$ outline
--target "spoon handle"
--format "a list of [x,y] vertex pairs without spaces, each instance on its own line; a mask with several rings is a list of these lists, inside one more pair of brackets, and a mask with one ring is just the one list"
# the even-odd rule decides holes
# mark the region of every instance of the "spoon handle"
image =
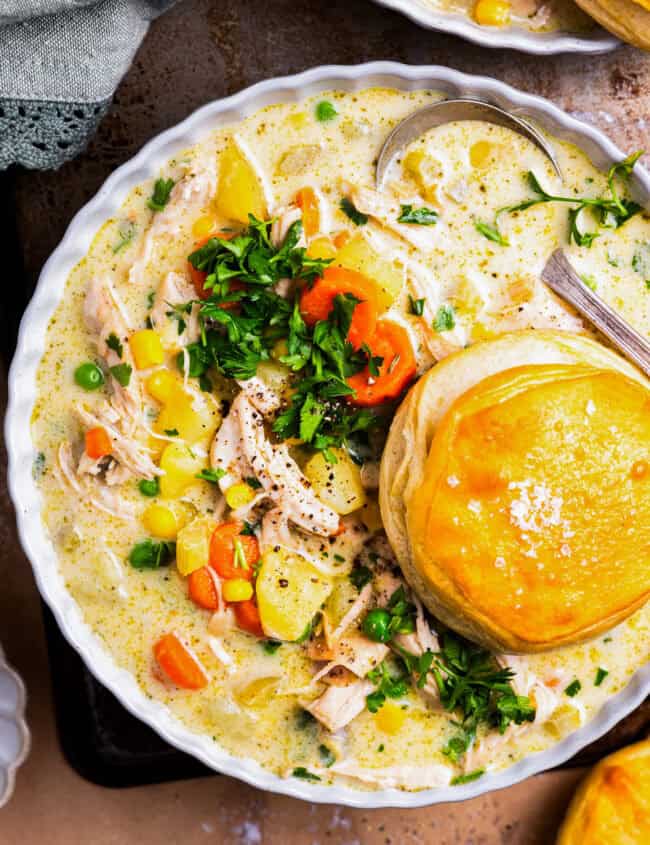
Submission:
[[650,344],[590,289],[582,281],[569,262],[562,249],[558,249],[552,254],[542,273],[542,279],[554,292],[574,306],[581,314],[601,331],[623,355],[640,369],[646,376],[650,377]]

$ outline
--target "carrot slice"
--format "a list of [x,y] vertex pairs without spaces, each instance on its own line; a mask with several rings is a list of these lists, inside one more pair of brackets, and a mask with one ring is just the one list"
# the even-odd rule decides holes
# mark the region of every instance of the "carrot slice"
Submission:
[[255,536],[241,533],[245,526],[240,520],[220,524],[212,534],[210,546],[210,566],[224,579],[236,578],[240,579],[253,580],[253,567],[259,560],[260,556],[259,547]]
[[194,654],[180,639],[174,632],[166,634],[154,644],[154,656],[161,670],[173,683],[182,688],[195,690],[205,687],[208,682],[207,674]]
[[188,580],[189,596],[194,603],[200,607],[210,610],[218,610],[220,605],[219,596],[215,585],[214,578],[208,567],[203,567],[190,573]]
[[358,348],[373,335],[379,311],[379,288],[374,282],[356,271],[341,267],[330,266],[325,269],[323,276],[317,279],[311,288],[305,288],[302,293],[300,303],[301,312],[306,323],[311,326],[321,320],[326,320],[334,307],[334,300],[337,295],[349,293],[361,300],[355,307],[348,335],[348,339],[354,348]]
[[350,239],[351,236],[348,230],[342,230],[334,236],[333,241],[337,249],[341,249]]
[[[209,298],[212,292],[204,288],[206,278],[208,274],[206,272],[196,269],[188,260],[188,266],[191,279],[197,295],[200,299],[205,300]],[[218,237],[225,240],[230,240],[236,236],[237,232],[215,232],[200,240],[195,243],[195,251],[207,244],[212,238]],[[231,282],[231,289],[243,289],[243,285],[237,288],[235,283]],[[226,304],[221,307],[228,309],[233,307],[233,304]]]
[[375,333],[368,343],[373,355],[383,359],[378,376],[372,376],[367,367],[362,371],[348,378],[347,382],[356,392],[356,396],[350,398],[351,403],[362,406],[372,406],[388,400],[397,398],[416,374],[416,361],[407,331],[401,326],[389,320],[379,320],[376,325]]
[[302,219],[303,231],[307,237],[312,237],[320,231],[320,212],[318,198],[313,188],[306,187],[299,190],[296,195],[296,202],[302,212]]
[[92,459],[98,459],[112,453],[112,442],[106,430],[102,427],[95,427],[86,431],[85,436],[85,450],[88,456]]
[[241,602],[234,603],[234,611],[237,623],[240,628],[257,637],[263,637],[264,634],[256,601],[254,598]]

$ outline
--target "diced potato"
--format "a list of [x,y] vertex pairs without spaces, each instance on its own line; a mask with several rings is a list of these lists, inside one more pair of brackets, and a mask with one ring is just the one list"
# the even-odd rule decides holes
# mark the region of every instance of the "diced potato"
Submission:
[[215,525],[214,520],[204,517],[197,517],[178,532],[176,548],[176,565],[180,574],[186,576],[196,570],[208,565],[209,561],[210,541]]
[[432,203],[438,203],[437,187],[444,175],[441,164],[438,160],[421,149],[413,149],[404,157],[403,166],[405,174],[415,181],[424,199]]
[[276,166],[276,175],[289,176],[306,172],[308,169],[312,168],[316,161],[321,155],[322,151],[320,146],[315,144],[300,144],[292,147],[282,155]]
[[253,167],[235,141],[231,140],[221,157],[218,188],[215,204],[217,214],[231,220],[247,224],[249,212],[259,219],[265,219],[267,215],[266,201],[263,187]]
[[168,499],[179,498],[190,485],[197,483],[196,475],[205,467],[205,459],[195,456],[185,444],[179,443],[169,443],[163,450],[160,461],[160,467],[165,473],[160,479],[160,492],[162,497]]
[[390,260],[382,256],[373,249],[363,235],[359,233],[353,236],[339,251],[335,260],[335,264],[361,273],[375,282],[382,289],[381,305],[384,310],[388,309],[399,294],[405,282],[405,267],[394,260]]
[[311,483],[318,498],[325,504],[341,515],[346,515],[363,507],[366,502],[366,497],[362,482],[359,468],[352,460],[348,453],[342,449],[333,450],[338,462],[333,464],[328,463],[322,452],[315,453],[306,463],[303,470],[306,477]]
[[170,395],[154,424],[154,430],[158,433],[163,434],[170,431],[177,431],[180,438],[191,444],[202,442],[206,443],[211,440],[219,425],[221,420],[219,409],[217,404],[213,397],[207,394],[199,397],[191,396],[180,388],[173,389]]
[[407,711],[403,709],[401,705],[391,701],[386,701],[375,715],[374,720],[376,725],[382,732],[393,735],[399,732],[407,716]]
[[151,396],[161,403],[169,401],[175,391],[180,389],[180,380],[169,370],[164,368],[155,371],[147,378],[146,385],[147,390]]
[[213,234],[216,231],[217,227],[216,219],[211,215],[203,215],[195,220],[192,227],[192,235],[198,240],[202,240]]
[[[289,386],[290,376],[290,371],[285,365],[277,361],[261,361],[257,367],[257,375],[264,383],[267,387],[279,396],[283,396],[286,392]],[[282,354],[288,354],[288,348]]]
[[312,240],[308,246],[307,253],[311,258],[328,259],[333,259],[337,256],[337,251],[332,241],[329,237],[322,236]]
[[144,329],[134,333],[129,339],[129,343],[135,364],[137,369],[142,370],[161,364],[164,360],[164,354],[162,342],[156,331],[152,329]]
[[266,636],[279,640],[294,641],[301,637],[331,591],[332,585],[331,581],[321,574],[305,559],[282,549],[278,551],[269,551],[264,554],[256,584],[256,591],[261,622]]

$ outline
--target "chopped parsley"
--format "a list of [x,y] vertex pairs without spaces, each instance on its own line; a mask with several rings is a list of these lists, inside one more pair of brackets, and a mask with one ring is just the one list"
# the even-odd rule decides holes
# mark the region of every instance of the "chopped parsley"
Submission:
[[158,495],[160,488],[159,483],[159,479],[157,476],[152,479],[141,479],[138,484],[138,489],[142,495],[150,498]]
[[489,240],[503,246],[509,246],[509,240],[501,234],[497,227],[481,221],[475,221],[474,224],[476,230]]
[[156,569],[162,566],[168,565],[175,555],[175,543],[167,541],[155,542],[150,539],[145,539],[134,546],[131,551],[128,558],[129,562],[134,569]]
[[117,353],[118,357],[122,358],[123,354],[123,346],[119,339],[115,333],[110,333],[106,340],[106,346]]
[[162,211],[169,201],[170,195],[175,183],[173,179],[157,179],[154,185],[154,189],[150,197],[147,202],[147,206],[154,212]]
[[481,768],[468,773],[456,776],[451,780],[451,785],[460,785],[472,782],[480,778],[485,773],[485,769]]
[[438,219],[438,215],[437,211],[425,207],[415,208],[409,204],[402,204],[400,210],[400,214],[397,219],[399,223],[422,225],[432,225],[436,223]]
[[372,581],[373,575],[372,571],[366,566],[359,565],[354,567],[350,572],[348,577],[351,583],[355,586],[358,591],[362,590],[364,586]]
[[581,683],[577,678],[566,687],[564,691],[567,696],[571,697],[575,697],[580,691],[582,687]]
[[313,782],[316,782],[322,780],[319,776],[309,772],[306,768],[301,766],[293,769],[292,774],[294,777]]
[[393,677],[385,660],[378,666],[369,672],[366,678],[376,685],[376,690],[366,696],[366,705],[368,710],[372,713],[376,713],[383,705],[387,698],[398,699],[406,695],[408,690],[408,678],[405,673]]
[[202,480],[215,484],[217,484],[226,474],[225,470],[220,468],[214,469],[210,468],[206,468],[197,473],[195,477]]
[[433,322],[433,328],[436,332],[440,332],[452,330],[455,326],[455,313],[453,307],[449,305],[443,305],[438,310],[435,318]]
[[119,239],[112,249],[113,254],[117,254],[131,243],[137,231],[137,227],[134,223],[130,222],[122,225],[118,228],[118,233]]
[[589,275],[581,275],[580,278],[583,283],[592,291],[596,291],[597,287],[597,283],[593,276]]
[[594,685],[597,687],[601,685],[605,678],[609,675],[609,671],[601,667],[600,666],[597,670],[594,682]]
[[410,294],[409,296],[410,313],[415,316],[423,316],[426,299],[424,298],[414,299]]
[[126,363],[122,363],[117,365],[116,365],[109,368],[110,372],[119,384],[123,387],[127,387],[130,381],[132,371],[132,367]]
[[339,115],[331,101],[323,100],[316,105],[315,112],[317,120],[321,122],[326,122],[332,120]]
[[[634,166],[644,151],[638,151],[622,161],[612,166],[608,172],[609,195],[597,198],[556,196],[546,192],[533,172],[529,170],[526,175],[527,184],[535,196],[518,204],[499,209],[496,214],[497,220],[500,214],[524,211],[539,204],[553,202],[567,203],[573,206],[568,212],[569,234],[569,242],[573,241],[579,246],[591,247],[592,243],[599,235],[599,231],[589,232],[581,229],[579,223],[583,211],[590,210],[595,217],[598,224],[603,228],[618,229],[632,217],[642,210],[641,206],[633,200],[619,197],[616,180],[628,182]],[[498,233],[498,226],[495,222],[495,228]]]
[[269,655],[275,654],[281,646],[283,644],[279,641],[271,640],[267,640],[262,643],[262,647],[265,653]]
[[650,288],[650,242],[644,242],[637,245],[632,260],[632,267],[636,273],[643,277],[648,288]]
[[175,437],[179,436],[179,432],[178,429],[174,428],[172,429],[166,429],[164,430],[164,434],[170,437]]
[[369,219],[367,215],[358,210],[350,199],[345,197],[340,200],[340,208],[349,219],[358,226],[367,224]]
[[263,485],[261,483],[256,477],[253,476],[244,478],[245,483],[253,490],[257,490],[261,489]]
[[45,466],[46,458],[44,453],[39,451],[36,455],[33,462],[32,467],[32,477],[36,480],[42,476],[44,471]]
[[330,748],[323,744],[321,744],[318,749],[320,757],[325,767],[330,767],[336,760],[336,756]]

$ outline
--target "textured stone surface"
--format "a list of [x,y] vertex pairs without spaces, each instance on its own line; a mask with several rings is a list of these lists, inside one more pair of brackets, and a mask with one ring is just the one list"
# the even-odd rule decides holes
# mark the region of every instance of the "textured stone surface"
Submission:
[[[154,24],[97,135],[83,156],[54,173],[15,173],[16,222],[28,280],[33,284],[45,259],[59,241],[73,214],[90,198],[113,169],[135,153],[151,136],[179,121],[198,106],[270,76],[296,72],[318,64],[390,59],[413,63],[445,64],[464,71],[487,74],[548,98],[603,129],[627,151],[650,145],[645,115],[650,113],[650,56],[625,47],[605,57],[563,57],[544,60],[504,51],[482,50],[445,35],[424,31],[397,15],[363,0],[269,0],[265,4],[248,0],[185,0]],[[357,811],[306,804],[257,791],[225,777],[114,792],[81,781],[63,761],[55,736],[38,600],[27,563],[19,549],[3,476],[4,458],[0,454],[0,638],[26,680],[30,694],[29,714],[35,737],[33,753],[19,776],[16,797],[2,815],[0,843],[120,843],[225,843],[229,845],[281,845],[422,843],[478,845],[549,845],[581,771],[570,770],[542,775],[514,788],[467,802],[412,811]],[[640,729],[640,714],[630,730]],[[0,396],[5,392],[0,372]]]

